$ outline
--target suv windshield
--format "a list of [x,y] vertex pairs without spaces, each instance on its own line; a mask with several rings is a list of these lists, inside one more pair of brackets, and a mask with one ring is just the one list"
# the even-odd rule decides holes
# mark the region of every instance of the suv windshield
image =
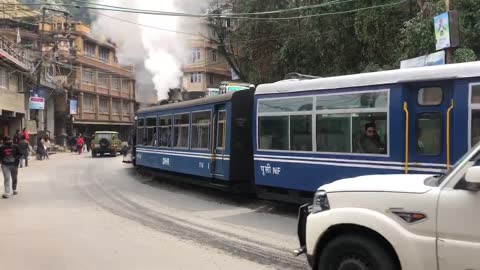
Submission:
[[[438,186],[442,184],[448,177],[452,172],[456,170],[458,166],[462,166],[460,165],[465,163],[463,162],[467,162],[466,158],[474,151],[478,151],[478,150],[480,143],[473,147],[467,152],[452,166],[451,167],[449,171],[443,174],[438,175],[430,177],[425,180],[425,184],[431,186]],[[473,157],[476,159],[478,158],[478,154],[477,153],[477,157]]]

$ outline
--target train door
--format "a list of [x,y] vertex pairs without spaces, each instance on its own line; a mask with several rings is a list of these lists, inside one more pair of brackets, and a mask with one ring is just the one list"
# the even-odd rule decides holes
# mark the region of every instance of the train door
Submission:
[[449,126],[452,118],[453,109],[452,88],[449,82],[442,81],[438,82],[416,83],[409,86],[409,100],[408,104],[409,120],[409,163],[412,170],[419,169],[415,172],[427,171],[433,168],[438,169],[445,169],[447,163],[450,163],[450,149],[451,135]]
[[215,107],[213,118],[213,123],[212,127],[213,131],[212,149],[211,172],[214,177],[222,178],[226,176],[226,172],[228,159],[226,149],[226,134],[227,124],[226,126],[227,113],[225,105],[219,105]]

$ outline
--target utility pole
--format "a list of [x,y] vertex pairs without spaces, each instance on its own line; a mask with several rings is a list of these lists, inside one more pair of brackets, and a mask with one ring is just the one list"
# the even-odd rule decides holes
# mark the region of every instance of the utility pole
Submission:
[[[452,48],[447,48],[445,54],[446,60],[445,58],[445,63],[448,64],[452,63]],[[449,12],[451,9],[450,0],[445,0],[446,11]]]
[[[44,44],[45,19],[46,13],[46,9],[44,6],[42,9],[42,17],[40,35],[40,43],[39,47],[40,53],[40,58],[39,63],[37,69],[37,78],[36,89],[34,89],[34,95],[38,95],[41,85],[41,79],[43,76],[43,62],[44,54],[43,50]],[[44,129],[44,110],[38,110],[37,114],[38,118],[38,126],[39,130],[43,131]]]
[[[42,17],[40,35],[40,58],[38,67],[37,72],[37,77],[36,88],[34,92],[35,95],[38,95],[41,87],[41,80],[45,73],[44,65],[45,51],[44,53],[45,38],[46,10],[59,13],[63,13],[66,18],[67,27],[69,22],[68,20],[69,14],[68,12],[60,11],[55,9],[51,9],[43,6],[42,11]],[[38,128],[42,131],[46,131],[47,127],[48,120],[48,116],[46,115],[48,103],[48,99],[53,93],[53,92],[48,96],[44,98],[45,104],[44,110],[38,110]],[[55,55],[56,47],[57,45],[54,42],[52,51]]]

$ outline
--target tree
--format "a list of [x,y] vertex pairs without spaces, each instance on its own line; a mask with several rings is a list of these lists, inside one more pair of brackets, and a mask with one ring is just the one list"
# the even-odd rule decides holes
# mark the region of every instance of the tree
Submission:
[[[306,18],[277,21],[240,20],[234,29],[226,29],[223,25],[224,21],[220,19],[211,20],[218,37],[219,51],[225,55],[231,65],[245,82],[264,83],[280,80],[288,72],[299,72],[313,75],[326,76],[383,70],[397,68],[402,60],[435,52],[435,43],[433,17],[445,10],[444,0],[416,0],[400,3],[396,0],[362,0],[336,3],[313,9],[291,11],[269,17],[310,16]],[[480,23],[478,17],[480,13],[480,0],[453,0],[452,6],[459,10],[461,23],[461,47],[454,54],[454,61],[459,62],[476,60],[480,54]],[[323,0],[234,0],[232,11],[236,13],[245,13],[284,9],[332,2]],[[322,16],[311,16],[315,14],[340,12],[353,11],[336,15]],[[371,9],[371,7],[390,3],[391,5]]]

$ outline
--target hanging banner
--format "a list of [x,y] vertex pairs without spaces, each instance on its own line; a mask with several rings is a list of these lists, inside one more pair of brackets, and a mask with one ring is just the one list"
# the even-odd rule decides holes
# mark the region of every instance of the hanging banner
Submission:
[[30,97],[29,100],[29,109],[34,110],[44,110],[45,106],[45,99],[42,97]]
[[450,38],[449,19],[448,12],[439,15],[434,18],[435,31],[436,43],[436,50],[440,50],[451,47],[450,46]]
[[457,47],[459,46],[459,20],[457,11],[450,11],[441,14],[435,17],[434,18],[434,24],[436,43],[436,51],[440,50]]
[[78,110],[77,111],[78,107],[78,101],[76,100],[70,100],[70,114],[72,115],[76,115]]

